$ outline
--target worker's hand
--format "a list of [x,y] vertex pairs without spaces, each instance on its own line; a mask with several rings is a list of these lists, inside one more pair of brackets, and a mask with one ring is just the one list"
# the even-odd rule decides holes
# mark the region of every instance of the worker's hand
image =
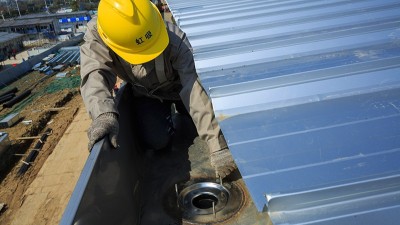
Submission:
[[93,121],[87,133],[89,140],[88,148],[90,152],[94,144],[102,138],[108,135],[110,141],[112,146],[117,149],[117,138],[119,130],[119,124],[117,119],[118,117],[116,113],[108,112],[109,113],[104,113],[100,115],[95,119]]
[[228,148],[224,148],[224,149],[211,153],[210,156],[211,164],[214,168],[216,172],[216,175],[222,178],[223,178],[227,176],[237,168],[237,167]]

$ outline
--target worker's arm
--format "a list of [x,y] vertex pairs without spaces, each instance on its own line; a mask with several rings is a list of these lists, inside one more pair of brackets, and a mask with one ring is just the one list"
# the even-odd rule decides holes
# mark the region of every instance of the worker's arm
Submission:
[[109,112],[118,113],[112,94],[112,89],[116,82],[116,76],[112,69],[112,65],[113,61],[108,49],[101,40],[97,32],[95,18],[88,23],[88,29],[84,37],[85,43],[80,47],[81,67],[81,93],[84,103],[89,114],[92,119],[96,118],[101,114]]
[[117,118],[118,116],[118,112],[111,92],[116,82],[116,76],[112,69],[112,59],[108,49],[101,40],[97,32],[96,25],[96,20],[94,17],[88,24],[88,29],[84,37],[85,43],[80,47],[81,67],[81,95],[88,113],[93,121],[88,131],[88,135],[89,141],[88,148],[90,151],[95,143],[105,136],[108,135],[112,145],[117,148],[117,138],[119,127]]
[[191,46],[184,33],[175,26],[168,24],[170,31],[177,35],[170,35],[170,45],[175,45],[171,49],[172,62],[174,69],[178,71],[182,85],[182,89],[180,93],[181,98],[192,118],[196,126],[199,135],[201,139],[206,141],[208,145],[211,154],[210,155],[211,162],[219,176],[224,177],[237,167],[236,166],[229,151],[224,137],[215,116],[210,98],[205,91],[200,82],[197,75],[194,63],[193,54],[191,50]]

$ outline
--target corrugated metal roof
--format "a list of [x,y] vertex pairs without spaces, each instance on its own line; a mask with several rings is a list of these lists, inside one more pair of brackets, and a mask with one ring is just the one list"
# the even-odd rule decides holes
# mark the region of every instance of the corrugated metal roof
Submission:
[[23,15],[20,17],[15,18],[18,20],[34,19],[43,18],[52,18],[65,16],[69,16],[84,15],[84,14],[89,15],[89,12],[87,11],[76,11],[74,12],[56,13],[43,13],[31,14]]
[[2,43],[14,40],[15,39],[20,38],[24,36],[25,36],[25,34],[13,33],[4,32],[0,32],[0,43]]
[[399,0],[371,1],[352,0],[318,1],[313,0],[273,1],[237,0],[228,1],[208,0],[193,1],[177,0],[168,0],[169,7],[177,23],[186,33],[192,45],[198,74],[213,102],[214,108],[231,151],[258,210],[267,210],[274,224],[396,224],[400,218],[400,6]]
[[53,19],[27,19],[25,20],[10,20],[4,21],[0,23],[0,27],[6,27],[23,26],[44,24],[48,24],[53,22]]
[[54,66],[58,65],[62,65],[64,66],[69,65],[78,64],[81,62],[78,60],[80,56],[80,50],[79,46],[74,46],[72,47],[64,47],[59,50],[59,54],[58,54],[47,63]]

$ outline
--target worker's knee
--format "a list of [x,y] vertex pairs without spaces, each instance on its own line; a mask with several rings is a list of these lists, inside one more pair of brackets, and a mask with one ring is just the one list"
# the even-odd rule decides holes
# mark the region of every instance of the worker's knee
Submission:
[[161,134],[158,136],[151,135],[150,137],[146,137],[144,141],[145,141],[145,143],[146,147],[155,150],[159,150],[164,149],[169,146],[169,144],[171,140],[171,135],[167,134]]
[[[153,119],[152,124],[151,126],[144,126],[142,127],[141,134],[142,141],[144,142],[146,148],[149,148],[154,150],[158,150],[166,148],[169,144],[171,140],[174,133],[173,127],[172,127],[170,119],[166,118],[164,119],[159,117],[158,121],[154,121],[158,119]],[[149,124],[150,125],[150,121]]]
[[170,142],[172,136],[174,132],[173,125],[171,117],[171,111],[170,106],[162,104],[160,101],[151,99],[138,99],[137,102],[136,109],[137,127],[140,138],[144,148],[149,148],[155,150],[159,150],[164,148],[168,146]]

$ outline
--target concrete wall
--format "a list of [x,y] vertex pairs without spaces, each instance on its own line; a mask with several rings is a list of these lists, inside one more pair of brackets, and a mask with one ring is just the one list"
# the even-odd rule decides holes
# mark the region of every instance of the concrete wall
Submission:
[[19,64],[14,67],[3,70],[0,73],[0,88],[7,86],[13,82],[27,74],[27,73],[31,71],[32,67],[36,64],[42,61],[42,59],[48,56],[49,54],[56,53],[60,48],[70,46],[74,46],[79,44],[83,39],[83,34],[78,36],[77,36],[72,39],[68,41],[63,42],[46,51],[39,54]]

